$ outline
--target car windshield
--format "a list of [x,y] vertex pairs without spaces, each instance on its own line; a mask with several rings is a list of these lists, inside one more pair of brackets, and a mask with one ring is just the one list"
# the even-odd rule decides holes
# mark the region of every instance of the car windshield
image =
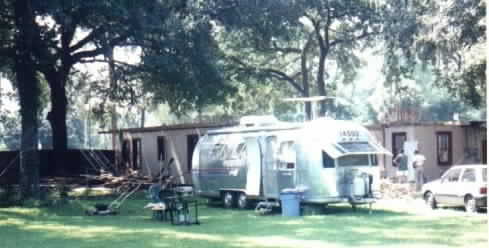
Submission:
[[487,168],[483,168],[482,174],[483,182],[487,182]]

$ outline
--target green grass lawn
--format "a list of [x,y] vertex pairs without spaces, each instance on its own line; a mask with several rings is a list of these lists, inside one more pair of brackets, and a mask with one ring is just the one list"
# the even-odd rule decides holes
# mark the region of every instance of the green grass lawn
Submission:
[[378,203],[371,215],[365,207],[355,212],[348,206],[329,207],[325,215],[298,217],[283,217],[279,215],[258,216],[251,210],[247,211],[231,210],[204,205],[199,209],[201,225],[177,226],[152,219],[150,211],[142,208],[148,202],[143,196],[129,199],[122,207],[120,214],[115,216],[87,216],[83,213],[85,207],[101,201],[87,200],[74,200],[69,204],[48,208],[0,208],[0,247],[5,248],[81,248],[92,247],[103,248],[114,247],[118,248],[185,247],[199,248],[214,247],[283,247],[287,248],[314,247],[487,247],[487,217],[483,215],[471,216],[448,216],[417,215],[383,209]]

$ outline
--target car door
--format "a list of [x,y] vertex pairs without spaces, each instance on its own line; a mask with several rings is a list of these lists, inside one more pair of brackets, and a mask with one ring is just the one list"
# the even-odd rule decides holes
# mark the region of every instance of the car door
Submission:
[[474,168],[465,168],[460,179],[459,187],[456,188],[458,195],[455,199],[453,199],[454,203],[458,205],[464,205],[464,198],[465,194],[469,193],[474,192],[478,189],[477,185],[476,174],[476,169]]
[[443,204],[450,205],[454,204],[454,199],[456,198],[457,192],[456,194],[456,189],[461,170],[460,168],[454,168],[456,169],[451,169],[442,177],[438,191],[438,192],[435,193],[436,195],[437,202]]

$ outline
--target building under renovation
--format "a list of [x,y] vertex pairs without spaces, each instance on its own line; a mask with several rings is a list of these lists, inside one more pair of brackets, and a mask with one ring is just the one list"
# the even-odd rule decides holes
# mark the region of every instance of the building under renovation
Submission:
[[114,146],[116,162],[116,170],[122,171],[127,170],[131,170],[138,171],[144,175],[149,176],[158,176],[163,170],[167,170],[173,177],[174,182],[180,184],[191,182],[191,168],[192,154],[200,136],[206,133],[208,129],[213,129],[228,126],[237,125],[231,122],[229,123],[203,123],[168,125],[164,125],[155,127],[135,128],[131,128],[107,131],[100,133],[115,135],[115,142]]
[[[464,123],[456,122],[423,123],[403,122],[398,122],[389,124],[366,126],[376,138],[378,142],[395,156],[403,148],[410,158],[416,149],[426,156],[425,173],[428,181],[439,178],[441,174],[454,164],[481,163],[487,163],[487,153],[486,122],[470,122]],[[164,169],[168,168],[175,183],[191,183],[191,169],[192,154],[199,137],[211,129],[234,126],[237,122],[227,123],[204,123],[169,125],[141,128],[132,128],[108,131],[101,133],[116,135],[116,141],[115,148],[117,169],[137,170],[146,175],[156,176]],[[379,161],[383,178],[391,178],[396,176],[396,168],[392,166],[392,156],[380,156]],[[413,169],[409,165],[409,179],[413,179]]]

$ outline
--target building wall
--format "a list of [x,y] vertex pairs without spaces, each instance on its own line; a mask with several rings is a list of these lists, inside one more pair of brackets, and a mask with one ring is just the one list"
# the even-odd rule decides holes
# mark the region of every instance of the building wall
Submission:
[[[487,163],[487,148],[488,147],[483,147],[483,143],[487,146],[487,139],[486,128],[479,126],[466,126],[464,127],[466,142],[465,140],[466,146],[464,150],[467,159],[474,163]],[[486,159],[484,162],[484,158]]]
[[[175,161],[170,165],[171,173],[174,177],[173,181],[176,183],[191,183],[191,171],[188,170],[188,152],[187,135],[199,135],[206,131],[203,129],[178,129],[176,130],[166,130],[146,132],[128,132],[124,133],[123,138],[131,140],[131,144],[133,139],[141,139],[141,156],[142,160],[141,166],[141,170],[144,175],[151,176],[157,176],[163,167],[167,165],[172,157]],[[164,136],[165,143],[164,147],[166,156],[164,161],[158,161],[158,152],[157,137]],[[131,155],[132,157],[132,148],[131,146]]]
[[426,156],[425,175],[428,181],[430,181],[439,178],[451,165],[439,165],[437,158],[437,132],[450,132],[452,135],[452,164],[460,164],[464,162],[464,148],[465,134],[461,126],[446,126],[432,125],[430,126],[421,126],[415,129],[416,131],[415,136],[419,143],[418,147],[421,153]]
[[[384,142],[385,144],[385,136],[383,127],[379,126],[367,126],[367,128],[372,135],[374,136],[378,143],[385,147]],[[385,173],[387,165],[386,166],[386,161],[388,161],[390,157],[391,156],[385,155],[380,155],[382,156],[378,156],[379,168],[382,173],[382,177],[386,177]]]
[[[480,162],[482,157],[481,153],[482,149],[482,137],[486,137],[486,131],[482,127],[477,130],[469,127],[469,132],[466,126],[459,125],[429,124],[398,124],[385,127],[384,131],[385,139],[384,147],[390,151],[393,152],[392,141],[392,134],[402,132],[406,133],[406,142],[417,142],[418,150],[426,157],[425,170],[425,174],[428,181],[439,178],[443,172],[447,170],[452,165],[457,164],[462,164]],[[437,159],[437,132],[450,132],[452,135],[452,161],[451,165],[440,165]],[[392,157],[386,159],[385,164],[386,171],[384,173],[386,177],[392,177],[396,175],[397,169],[392,166]],[[468,157],[467,152],[469,146],[476,147],[470,149],[479,159],[475,160]],[[471,133],[471,137],[467,137],[467,133]]]

